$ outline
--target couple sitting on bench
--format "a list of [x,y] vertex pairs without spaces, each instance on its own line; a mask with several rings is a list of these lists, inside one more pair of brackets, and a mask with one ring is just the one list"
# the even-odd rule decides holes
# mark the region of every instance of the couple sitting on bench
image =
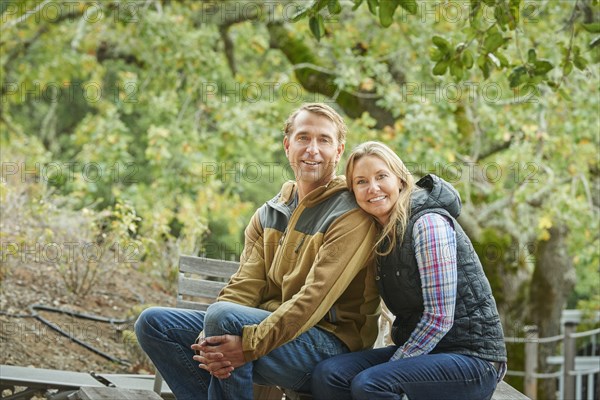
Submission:
[[[334,175],[345,146],[346,128],[342,117],[325,104],[305,104],[286,120],[283,143],[286,155],[295,174],[295,182],[285,183],[278,195],[257,210],[245,231],[245,245],[238,270],[207,312],[154,307],[143,311],[135,325],[138,340],[178,399],[252,399],[253,383],[311,393],[315,399],[400,399],[405,394],[410,400],[449,399],[490,399],[506,368],[506,355],[501,324],[490,286],[470,241],[456,220],[462,206],[457,192],[445,181],[429,174],[417,183],[393,150],[378,142],[360,144],[349,156],[345,178]],[[396,318],[391,329],[394,345],[372,350],[377,333],[380,296]]]

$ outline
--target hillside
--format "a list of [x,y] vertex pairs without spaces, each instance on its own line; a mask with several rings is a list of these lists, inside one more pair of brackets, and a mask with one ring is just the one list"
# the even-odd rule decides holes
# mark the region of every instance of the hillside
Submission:
[[[161,284],[153,281],[140,272],[129,268],[118,269],[106,277],[84,297],[77,297],[67,292],[59,274],[54,267],[37,264],[11,271],[6,271],[1,284],[0,304],[2,328],[0,332],[0,363],[4,364],[85,372],[91,371],[109,373],[150,373],[153,368],[126,331],[132,331],[135,317],[147,305],[174,305],[174,296],[167,293]],[[64,331],[94,347],[109,356],[122,361],[122,363],[114,362],[91,351],[55,331],[37,319],[24,316],[31,315],[30,307],[33,303],[74,312],[112,318],[122,321],[114,324],[89,320],[54,312],[37,311],[41,317],[57,325]]]

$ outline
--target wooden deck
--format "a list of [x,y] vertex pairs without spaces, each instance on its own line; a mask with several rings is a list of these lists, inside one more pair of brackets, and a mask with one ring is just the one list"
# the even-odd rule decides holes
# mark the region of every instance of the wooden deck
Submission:
[[[76,392],[78,397],[71,398],[81,400],[95,399],[99,400],[110,399],[136,400],[141,399],[161,399],[158,395],[151,391],[153,386],[153,375],[135,375],[103,374],[99,376],[117,387],[107,387],[96,378],[87,373],[51,370],[3,365],[0,368],[0,386],[6,387],[11,386],[17,386],[29,388],[32,392],[53,389],[66,392]],[[529,398],[515,389],[505,382],[500,382],[491,400],[528,400]],[[281,393],[264,391],[262,392],[269,397],[256,397],[256,400],[281,400]],[[163,382],[162,398],[170,398],[174,397]],[[288,400],[301,400],[310,399],[310,396],[295,397],[292,393]],[[21,395],[14,398],[28,398],[23,391]],[[70,394],[74,397],[75,393]]]
[[518,391],[507,383],[503,381],[498,384],[496,391],[492,397],[492,400],[531,400],[531,399]]

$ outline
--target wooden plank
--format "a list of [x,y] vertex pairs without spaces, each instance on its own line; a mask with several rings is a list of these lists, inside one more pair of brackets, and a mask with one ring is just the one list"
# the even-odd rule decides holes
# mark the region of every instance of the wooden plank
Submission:
[[179,308],[189,309],[202,311],[206,311],[206,310],[210,304],[197,302],[188,300],[182,300],[178,299],[177,302],[176,307]]
[[498,385],[493,395],[491,400],[531,400],[530,398],[519,392],[507,383],[502,380]]
[[115,387],[120,388],[134,389],[152,391],[158,394],[165,400],[176,399],[168,385],[161,379],[158,380],[158,385],[155,390],[156,377],[160,377],[160,374],[156,375],[124,374],[103,374],[101,376],[113,383]]
[[78,398],[81,400],[113,400],[117,399],[122,400],[162,400],[162,398],[157,394],[149,390],[129,389],[106,387],[91,387],[87,388],[83,388],[77,392]]
[[277,387],[273,386],[266,386],[255,384],[253,386],[253,395],[254,399],[259,400],[281,400],[283,396],[283,392]]
[[179,268],[180,272],[192,273],[206,276],[217,277],[228,279],[238,270],[240,262],[219,260],[190,256],[182,255],[179,259]]
[[0,379],[3,385],[8,385],[21,386],[33,388],[71,388],[75,389],[86,386],[104,386],[89,374],[77,372],[52,370],[39,368],[31,368],[18,366],[4,365],[0,365]]
[[290,389],[283,389],[283,391],[286,397],[284,398],[287,400],[309,400],[313,399],[312,395],[311,394],[295,392]]
[[209,281],[205,280],[188,278],[182,275],[180,275],[178,290],[179,295],[188,295],[192,296],[212,298],[216,298],[219,293],[226,283],[222,282]]

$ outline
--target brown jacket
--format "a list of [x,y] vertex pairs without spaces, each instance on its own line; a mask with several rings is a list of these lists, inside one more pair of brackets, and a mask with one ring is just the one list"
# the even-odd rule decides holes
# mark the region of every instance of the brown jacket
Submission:
[[376,339],[380,300],[375,282],[375,269],[373,251],[376,229],[373,220],[358,207],[353,197],[347,190],[344,177],[337,177],[328,184],[312,191],[300,202],[292,213],[288,207],[297,192],[295,182],[287,182],[277,196],[257,210],[245,232],[245,247],[241,257],[240,268],[220,294],[217,300],[228,301],[266,310],[273,313],[258,325],[245,326],[243,332],[243,350],[246,361],[255,360],[284,344],[316,325],[334,334],[353,351],[371,347]]

